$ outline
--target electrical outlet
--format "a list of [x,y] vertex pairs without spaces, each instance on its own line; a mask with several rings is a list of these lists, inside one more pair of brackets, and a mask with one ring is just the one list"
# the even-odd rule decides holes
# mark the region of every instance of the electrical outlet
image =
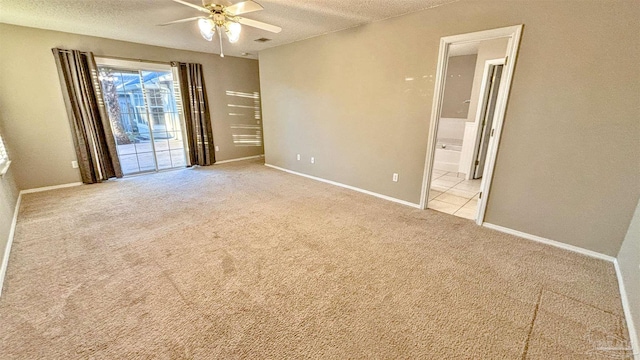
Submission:
[[298,161],[301,160],[301,155],[299,154],[297,154],[297,157],[296,157]]
[[77,161],[71,161],[72,168],[78,168],[79,166]]
[[313,165],[315,162],[315,158],[313,157],[311,157],[310,160]]
[[220,150],[219,146],[215,146],[215,150],[216,152],[220,151]]
[[399,175],[397,174],[399,173],[393,173],[392,181],[394,182],[398,182]]

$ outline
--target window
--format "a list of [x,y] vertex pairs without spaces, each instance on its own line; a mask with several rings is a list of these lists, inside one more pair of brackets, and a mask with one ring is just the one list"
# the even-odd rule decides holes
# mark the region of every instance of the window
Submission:
[[7,171],[11,162],[9,158],[2,138],[0,134],[0,176],[3,176]]

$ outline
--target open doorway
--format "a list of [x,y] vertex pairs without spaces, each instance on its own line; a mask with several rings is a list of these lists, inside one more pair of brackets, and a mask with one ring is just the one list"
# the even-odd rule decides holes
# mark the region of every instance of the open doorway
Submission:
[[510,27],[442,38],[441,43],[431,128],[426,162],[421,205],[438,211],[473,220],[480,224],[483,220],[508,96],[522,26]]

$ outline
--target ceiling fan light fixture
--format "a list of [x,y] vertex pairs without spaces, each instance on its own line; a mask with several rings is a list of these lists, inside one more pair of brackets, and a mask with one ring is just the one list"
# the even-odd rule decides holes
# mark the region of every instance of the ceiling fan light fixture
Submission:
[[[279,33],[282,29],[277,26],[239,16],[240,15],[265,9],[261,5],[252,0],[246,0],[231,4],[229,0],[226,0],[225,5],[208,2],[213,0],[202,0],[203,6],[196,5],[189,1],[181,0],[171,0],[177,3],[187,6],[206,14],[183,19],[176,20],[158,25],[162,26],[183,23],[197,20],[200,33],[205,40],[210,41],[217,35],[220,45],[220,56],[224,58],[223,49],[223,33],[226,33],[229,43],[237,43],[240,39],[241,30],[243,25],[258,29],[275,33]],[[270,39],[263,38],[255,41],[269,41]]]
[[208,41],[212,41],[215,31],[215,25],[211,19],[204,18],[200,18],[198,21],[198,26],[201,34],[204,39]]
[[242,28],[240,24],[236,22],[230,22],[227,27],[227,35],[230,43],[236,43],[239,41],[241,30]]

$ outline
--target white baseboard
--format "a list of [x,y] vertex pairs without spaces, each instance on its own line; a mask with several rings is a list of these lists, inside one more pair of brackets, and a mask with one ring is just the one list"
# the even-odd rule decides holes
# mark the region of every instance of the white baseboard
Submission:
[[[586,249],[552,240],[500,226],[485,222],[482,226],[495,230],[523,238],[582,254],[591,257],[611,262],[614,264],[618,282],[621,299],[634,356],[636,360],[640,360],[640,344],[638,344],[637,332],[630,311],[630,306],[617,259],[614,257]],[[82,185],[82,182],[74,183],[31,189],[20,191],[15,207],[13,218],[4,254],[0,268],[0,297],[2,293],[4,279],[6,274],[11,248],[13,242],[22,195],[23,194],[39,192]],[[420,208],[420,205],[344,184],[293,171],[269,164],[265,164],[265,166],[292,174],[352,190],[415,208]],[[265,156],[263,155],[228,160],[215,163],[220,164],[231,162],[253,159]]]
[[83,183],[81,182],[76,182],[72,183],[58,185],[50,186],[45,187],[35,188],[24,190],[21,191],[20,194],[24,194],[41,192],[63,188],[73,187],[83,185]]
[[264,157],[264,154],[260,155],[254,156],[239,158],[221,161],[217,161],[213,164],[216,165],[228,163],[240,161],[253,159],[262,158]]
[[505,233],[517,236],[526,239],[535,241],[581,254],[591,257],[607,261],[612,263],[616,261],[615,257],[607,255],[590,250],[568,244],[552,240],[504,227],[485,222],[482,225],[482,226]]
[[621,271],[617,259],[613,261],[616,272],[622,304],[624,312],[631,344],[631,345],[635,360],[640,360],[640,345],[638,342],[638,336],[631,312],[631,305],[628,298]]
[[16,203],[13,217],[5,249],[1,265],[0,266],[0,295],[1,297],[5,277],[8,265],[10,254],[15,232],[20,204],[21,204],[22,192],[20,192],[17,199]]
[[0,267],[0,296],[1,296],[11,250],[12,245],[14,238],[18,215],[19,210],[23,194],[35,193],[58,189],[79,186],[84,184],[81,182],[77,182],[75,183],[71,183],[23,190],[19,192],[15,207],[14,213],[4,253]]
[[399,199],[366,190],[348,185],[325,179],[301,173],[283,168],[269,164],[265,164],[265,166],[282,171],[292,174],[304,177],[318,181],[341,187],[359,192],[397,203],[416,208],[420,208],[420,205]]
[[640,360],[640,344],[638,344],[638,339],[636,330],[630,310],[631,306],[628,299],[619,265],[617,259],[614,257],[579,247],[548,239],[511,229],[485,222],[482,226],[495,230],[520,237],[526,239],[578,253],[594,258],[611,262],[614,266],[617,278],[622,305],[632,347],[635,360]]

